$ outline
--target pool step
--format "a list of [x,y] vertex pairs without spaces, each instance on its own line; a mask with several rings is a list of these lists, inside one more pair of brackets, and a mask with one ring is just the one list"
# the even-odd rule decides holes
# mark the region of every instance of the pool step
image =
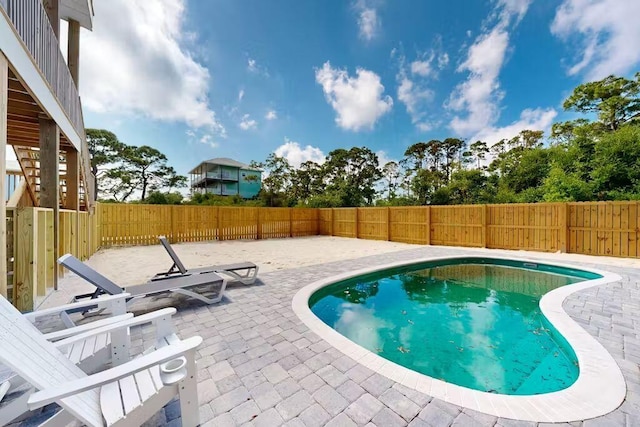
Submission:
[[558,364],[565,357],[560,351],[556,357],[554,352],[552,351],[544,358],[538,366],[527,378],[520,386],[517,390],[517,394],[521,394],[538,393],[552,391],[553,388],[545,389],[545,382],[548,380],[550,384],[554,377],[559,373]]

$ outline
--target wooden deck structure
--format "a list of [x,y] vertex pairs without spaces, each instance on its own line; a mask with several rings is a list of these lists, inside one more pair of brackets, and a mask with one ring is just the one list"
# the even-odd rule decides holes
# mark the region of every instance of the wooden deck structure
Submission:
[[[3,192],[9,191],[5,181],[16,174],[6,174],[6,146],[12,146],[23,177],[13,185],[11,198],[3,194],[6,209],[0,209],[0,262],[0,287],[0,295],[12,297],[21,286],[36,289],[30,294],[42,296],[57,285],[57,274],[46,273],[56,269],[50,263],[41,269],[36,262],[27,267],[13,255],[33,253],[43,259],[56,259],[61,246],[57,239],[63,230],[61,208],[73,212],[75,217],[81,218],[84,211],[88,216],[94,209],[95,191],[84,127],[81,104],[77,88],[79,59],[80,27],[91,29],[93,12],[91,0],[0,0],[0,161]],[[61,19],[69,23],[69,37],[67,49],[68,64],[64,59],[59,42]],[[36,303],[35,299],[24,297],[21,310],[33,309]],[[75,220],[73,234],[79,238],[81,220]],[[9,233],[17,238],[9,242],[6,224],[11,224],[16,228]],[[36,277],[48,277],[36,284]]]

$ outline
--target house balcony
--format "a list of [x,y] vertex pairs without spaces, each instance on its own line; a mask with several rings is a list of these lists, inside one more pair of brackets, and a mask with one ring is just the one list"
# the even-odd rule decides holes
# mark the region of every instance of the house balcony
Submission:
[[[90,164],[90,156],[86,139],[81,102],[76,85],[77,75],[77,57],[74,65],[75,79],[61,51],[57,35],[59,20],[50,20],[42,0],[0,0],[0,50],[9,62],[8,82],[7,143],[13,146],[29,188],[34,205],[38,206],[38,180],[40,164],[38,151],[41,141],[42,120],[54,121],[59,130],[60,158],[65,158],[67,152],[79,157],[78,173],[80,181],[81,204],[86,208],[93,204],[95,192],[93,175]],[[51,0],[57,4],[58,17],[73,22],[78,35],[80,26],[91,29],[93,12],[91,0]],[[64,174],[66,170],[60,169],[60,176]],[[56,29],[50,24],[55,21]]]

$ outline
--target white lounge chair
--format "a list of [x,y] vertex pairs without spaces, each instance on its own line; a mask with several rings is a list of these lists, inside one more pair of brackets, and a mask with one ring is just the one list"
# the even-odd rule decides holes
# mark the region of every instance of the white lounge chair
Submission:
[[[137,299],[152,295],[170,292],[182,294],[199,300],[209,304],[220,302],[224,296],[227,280],[212,272],[190,275],[165,277],[150,281],[144,284],[128,287],[124,289],[114,283],[110,280],[70,254],[66,254],[58,259],[58,263],[62,265],[95,286],[95,292],[74,297],[74,302],[87,298],[95,298],[102,294],[116,295],[127,291],[131,295],[129,303]],[[209,290],[219,286],[217,296],[213,298],[206,297],[200,292],[205,288]]]
[[245,262],[230,264],[188,269],[186,268],[164,235],[159,237],[160,242],[171,258],[173,262],[172,266],[168,271],[156,274],[151,280],[153,281],[171,277],[178,277],[199,274],[217,273],[227,275],[234,281],[238,281],[246,285],[250,285],[255,282],[258,272],[258,266],[251,262]]
[[179,395],[183,426],[190,427],[199,425],[195,351],[202,341],[201,337],[193,337],[183,341],[171,334],[158,341],[159,349],[132,360],[121,363],[114,362],[113,368],[89,375],[76,366],[61,350],[76,342],[103,335],[109,327],[112,334],[117,330],[128,331],[129,326],[118,323],[87,331],[55,343],[50,342],[18,311],[4,298],[0,296],[0,362],[7,366],[38,391],[28,395],[27,405],[32,411],[55,402],[63,409],[46,422],[46,426],[60,426],[77,421],[89,426],[138,426],[167,404],[175,395]]

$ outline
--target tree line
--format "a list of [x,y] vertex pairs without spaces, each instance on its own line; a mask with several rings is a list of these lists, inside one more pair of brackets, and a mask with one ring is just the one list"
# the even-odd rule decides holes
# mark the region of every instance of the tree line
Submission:
[[[333,207],[466,204],[485,203],[540,202],[613,200],[640,200],[640,71],[632,79],[610,76],[602,80],[579,85],[563,103],[564,110],[577,114],[577,119],[553,124],[550,135],[546,136],[540,130],[526,130],[491,145],[486,141],[468,141],[455,137],[416,142],[405,150],[402,159],[381,165],[378,156],[367,147],[340,148],[330,152],[323,163],[308,161],[295,168],[283,157],[271,154],[262,162],[251,161],[251,166],[263,170],[262,189],[255,200],[245,201],[240,198],[196,194],[186,203],[216,205]],[[171,190],[186,186],[186,178],[177,174],[162,153],[148,146],[132,147],[120,142],[113,133],[103,130],[88,129],[87,133],[94,171],[101,194],[115,201],[127,201],[139,194],[145,203],[181,203],[182,195]]]
[[636,73],[634,79],[610,76],[602,80],[579,85],[563,103],[563,109],[582,115],[574,120],[554,123],[548,138],[540,130],[524,130],[512,137],[490,145],[485,141],[468,142],[456,137],[414,143],[407,148],[402,159],[381,165],[376,154],[366,147],[333,150],[323,164],[305,162],[298,168],[291,167],[286,159],[272,154],[264,162],[253,165],[263,168],[268,175],[263,181],[262,202],[268,206],[345,207],[352,206],[434,205],[492,203],[618,200],[640,200],[640,73]]

